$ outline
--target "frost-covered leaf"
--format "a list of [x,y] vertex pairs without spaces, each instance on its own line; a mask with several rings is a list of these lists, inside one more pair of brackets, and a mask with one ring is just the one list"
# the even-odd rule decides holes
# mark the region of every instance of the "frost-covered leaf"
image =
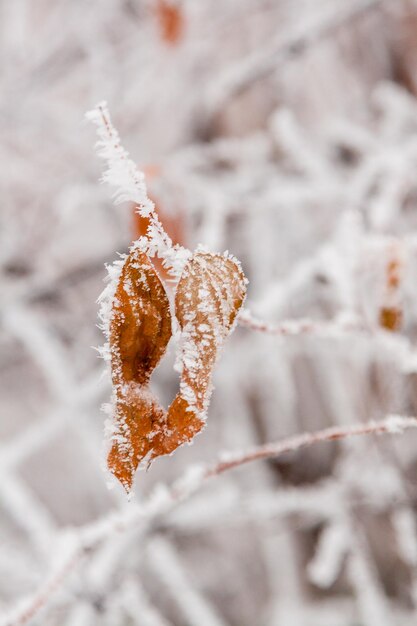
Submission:
[[237,261],[229,256],[197,251],[188,262],[178,284],[175,300],[176,314],[181,330],[179,367],[181,371],[180,389],[167,413],[151,393],[148,385],[150,376],[164,353],[171,334],[171,321],[168,298],[163,286],[148,257],[137,248],[133,248],[122,269],[114,296],[109,331],[112,377],[114,392],[114,431],[108,461],[109,468],[127,490],[131,489],[134,474],[139,464],[144,458],[153,459],[171,452],[184,443],[191,440],[203,427],[212,387],[211,383],[212,371],[220,348],[231,330],[246,293],[246,280]]
[[131,489],[134,474],[140,462],[149,452],[153,445],[153,440],[165,420],[165,412],[151,393],[148,386],[150,376],[164,353],[171,336],[171,319],[168,299],[164,288],[148,257],[137,248],[133,248],[123,266],[114,296],[109,331],[112,378],[114,393],[114,432],[112,438],[112,445],[108,458],[109,468],[127,490]]
[[238,312],[244,300],[246,291],[246,280],[238,262],[230,256],[198,251],[188,261],[177,287],[175,302],[176,315],[181,329],[180,351],[178,365],[181,372],[180,390],[169,409],[167,419],[167,429],[153,453],[152,457],[172,452],[180,445],[192,439],[203,427],[212,389],[212,370],[221,347],[225,339],[231,331]]

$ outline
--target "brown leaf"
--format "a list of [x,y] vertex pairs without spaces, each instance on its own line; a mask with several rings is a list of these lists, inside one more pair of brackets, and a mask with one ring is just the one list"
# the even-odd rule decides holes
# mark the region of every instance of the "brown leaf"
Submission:
[[384,307],[380,309],[379,316],[379,325],[389,331],[395,332],[401,329],[403,318],[403,314],[401,310],[397,307]]
[[212,372],[219,350],[230,331],[245,296],[246,280],[237,262],[226,255],[197,252],[189,259],[178,284],[175,301],[176,313],[181,330],[181,373],[180,390],[167,413],[151,393],[148,386],[150,377],[164,352],[171,335],[171,322],[168,299],[162,283],[146,254],[133,250],[124,264],[114,298],[110,327],[110,340],[112,375],[115,399],[115,431],[108,459],[108,467],[129,493],[132,486],[134,474],[140,462],[146,457],[152,459],[171,452],[190,439],[203,428],[212,388],[211,382]]
[[163,41],[170,45],[177,45],[183,36],[184,28],[184,17],[180,6],[171,0],[156,0],[155,11],[158,23],[160,34]]
[[379,312],[379,322],[380,326],[391,332],[395,332],[401,329],[403,321],[403,313],[401,304],[401,287],[403,268],[403,261],[400,249],[398,245],[391,245],[389,252],[389,258],[386,267],[386,285],[384,302]]
[[110,343],[112,378],[115,400],[115,432],[113,436],[113,442],[108,458],[108,467],[119,480],[128,492],[131,488],[134,474],[140,462],[153,447],[154,438],[164,425],[165,419],[165,412],[151,393],[148,387],[150,376],[164,353],[171,336],[171,319],[168,299],[164,288],[148,257],[137,249],[133,249],[124,264],[115,293],[110,324]]
[[203,427],[212,389],[212,371],[222,344],[232,328],[233,323],[240,308],[243,303],[246,291],[246,280],[241,269],[235,260],[225,255],[197,252],[189,260],[184,270],[178,285],[175,298],[176,314],[180,325],[182,350],[181,355],[181,371],[180,391],[168,411],[166,432],[162,432],[152,454],[153,458],[162,454],[168,454],[184,443],[191,440]]

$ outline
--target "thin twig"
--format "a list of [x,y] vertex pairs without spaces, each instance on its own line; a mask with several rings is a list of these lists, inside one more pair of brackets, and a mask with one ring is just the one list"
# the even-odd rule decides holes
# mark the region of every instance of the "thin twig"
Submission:
[[413,417],[407,417],[393,415],[380,422],[372,421],[345,427],[332,427],[313,433],[303,433],[279,442],[255,447],[244,452],[234,453],[225,453],[221,455],[220,461],[207,470],[204,477],[207,478],[218,475],[223,472],[253,461],[277,457],[289,452],[296,451],[307,446],[326,441],[336,441],[359,435],[378,434],[392,434],[399,433],[406,429],[417,427],[417,419]]
[[398,434],[410,428],[417,428],[417,418],[392,415],[379,422],[374,421],[343,427],[332,427],[312,433],[305,433],[270,444],[254,447],[243,452],[223,453],[213,465],[194,467],[188,470],[183,477],[175,482],[171,488],[161,493],[157,492],[142,506],[135,505],[106,519],[101,519],[79,530],[71,543],[71,547],[60,565],[47,577],[47,581],[20,607],[14,610],[0,622],[1,626],[23,626],[29,623],[49,601],[52,595],[62,587],[67,577],[76,567],[82,558],[115,533],[125,531],[141,522],[149,527],[155,518],[170,511],[177,505],[192,495],[209,479],[226,471],[257,460],[272,458],[318,443],[342,440],[353,436],[377,434]]
[[243,327],[255,332],[280,337],[289,337],[310,336],[331,339],[342,339],[355,334],[362,334],[371,339],[382,343],[390,353],[398,358],[399,367],[405,373],[415,372],[417,359],[415,347],[404,334],[392,332],[381,326],[372,325],[359,317],[347,316],[342,315],[330,320],[315,320],[308,318],[288,319],[273,324],[253,317],[250,312],[245,309],[238,315],[238,324]]
[[284,320],[276,324],[272,324],[263,320],[258,319],[252,316],[250,312],[245,309],[239,314],[238,321],[239,325],[255,331],[272,335],[283,336],[296,336],[302,334],[333,335],[340,333],[359,332],[366,332],[370,330],[360,319],[336,319],[327,321],[304,318]]

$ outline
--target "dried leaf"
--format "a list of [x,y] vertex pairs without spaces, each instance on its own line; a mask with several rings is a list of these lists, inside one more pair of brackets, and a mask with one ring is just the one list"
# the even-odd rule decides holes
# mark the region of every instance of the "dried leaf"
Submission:
[[197,251],[189,260],[178,284],[175,301],[176,313],[181,329],[181,345],[180,364],[181,372],[180,391],[169,409],[167,419],[167,429],[158,440],[151,457],[170,453],[182,444],[192,439],[203,427],[212,389],[212,371],[220,349],[225,339],[230,332],[238,312],[243,303],[246,291],[246,280],[242,271],[236,260],[228,256]]
[[[183,213],[179,211],[174,212],[170,214],[166,211],[164,211],[161,204],[153,194],[149,194],[149,196],[155,204],[162,226],[167,233],[174,244],[185,245],[185,222]],[[150,224],[149,218],[141,216],[137,211],[137,207],[134,207],[134,214],[133,235],[135,239],[146,235]],[[169,277],[167,270],[163,267],[161,259],[155,258],[152,260],[162,277]]]
[[219,350],[230,331],[245,297],[246,280],[237,262],[226,255],[197,252],[188,261],[178,284],[175,301],[176,313],[181,330],[181,373],[180,390],[167,413],[150,392],[148,384],[153,371],[164,353],[171,334],[171,322],[168,299],[163,286],[147,255],[134,248],[124,264],[114,298],[110,328],[110,349],[115,402],[115,431],[108,459],[109,468],[129,492],[132,486],[134,474],[140,462],[146,457],[150,460],[173,451],[191,438],[203,428],[212,388],[211,382],[212,372]]
[[168,299],[164,288],[148,257],[136,248],[132,250],[123,267],[114,297],[109,334],[112,376],[115,406],[113,443],[108,458],[108,467],[119,480],[128,492],[131,488],[134,474],[140,462],[153,447],[153,440],[163,426],[165,419],[165,412],[151,393],[148,386],[150,376],[164,353],[171,336],[171,319]]
[[401,284],[403,268],[403,261],[400,248],[396,245],[392,245],[390,251],[390,256],[386,268],[386,285],[384,303],[379,312],[379,325],[389,331],[394,332],[400,330],[403,322],[403,313],[401,304]]
[[175,45],[182,39],[184,28],[184,20],[183,13],[179,5],[170,0],[157,0],[155,11],[162,40],[171,45]]

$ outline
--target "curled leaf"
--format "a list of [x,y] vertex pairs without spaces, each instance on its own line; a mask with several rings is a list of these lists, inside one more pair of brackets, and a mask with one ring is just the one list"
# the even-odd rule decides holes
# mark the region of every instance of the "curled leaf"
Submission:
[[196,252],[188,261],[178,284],[175,301],[176,314],[181,330],[181,347],[179,365],[181,371],[180,390],[168,411],[166,430],[159,439],[152,456],[170,453],[182,444],[192,439],[203,427],[212,389],[212,371],[222,344],[232,329],[234,321],[245,297],[246,289],[246,280],[238,262],[229,256],[204,252]]
[[129,492],[132,486],[134,474],[140,462],[146,457],[150,460],[173,451],[182,444],[191,440],[203,427],[212,389],[212,372],[220,349],[231,328],[245,297],[246,280],[237,262],[229,256],[202,252],[195,253],[189,260],[178,283],[175,300],[176,315],[181,329],[180,368],[181,372],[180,389],[167,413],[149,390],[149,379],[163,354],[171,336],[171,319],[168,299],[163,286],[148,256],[137,248],[132,250],[123,267],[114,296],[109,331],[112,377],[114,392],[114,431],[108,459],[108,467]]
[[114,393],[114,430],[108,460],[108,467],[124,486],[127,491],[131,489],[134,474],[140,462],[152,449],[154,439],[164,424],[165,412],[151,393],[148,386],[150,376],[164,353],[171,336],[171,318],[168,298],[161,282],[147,255],[135,247],[126,260],[121,273],[114,296],[109,331],[112,378]]
[[[173,242],[165,230],[147,193],[143,172],[139,171],[120,142],[118,133],[112,125],[106,105],[102,103],[87,115],[98,127],[100,154],[108,163],[102,179],[116,188],[117,202],[128,200],[134,203],[141,218],[146,220],[140,224],[142,232],[124,262],[119,260],[108,268],[110,281],[100,297],[100,318],[107,340],[101,351],[103,358],[110,360],[113,389],[112,406],[113,420],[111,448],[108,457],[108,467],[129,492],[131,488],[135,471],[143,459],[151,459],[171,452],[194,436],[203,426],[211,391],[212,370],[222,343],[229,333],[245,297],[246,281],[238,263],[232,257],[199,251],[191,255],[189,250]],[[149,389],[150,377],[165,351],[171,336],[171,318],[168,297],[150,258],[161,258],[170,276],[179,279],[175,301],[176,313],[181,331],[180,390],[167,413]],[[184,23],[182,7],[174,0],[156,0],[164,40],[171,44],[181,38]]]

